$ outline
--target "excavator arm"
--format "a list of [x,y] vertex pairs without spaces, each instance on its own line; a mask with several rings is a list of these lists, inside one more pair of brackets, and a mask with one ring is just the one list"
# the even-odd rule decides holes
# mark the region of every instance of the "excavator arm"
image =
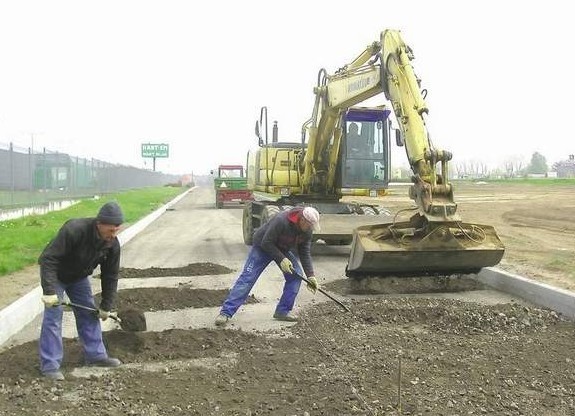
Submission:
[[[405,44],[398,31],[388,30],[381,33],[382,76],[386,98],[390,101],[405,142],[407,157],[414,175],[410,195],[415,201],[421,215],[425,216],[428,221],[451,221],[458,220],[456,213],[457,206],[454,201],[452,187],[448,180],[449,175],[448,164],[452,157],[451,152],[434,149],[425,122],[425,117],[429,112],[420,89],[420,81],[415,73],[411,62],[414,58],[412,50]],[[439,174],[437,167],[438,163],[442,165]]]
[[346,274],[351,277],[362,277],[366,275],[410,275],[473,273],[484,267],[498,264],[504,254],[504,247],[493,227],[486,225],[463,223],[457,215],[457,205],[454,201],[452,187],[449,181],[448,164],[452,157],[450,152],[436,149],[432,144],[425,120],[429,111],[421,91],[420,82],[411,63],[414,58],[412,50],[403,40],[398,30],[386,30],[381,33],[380,40],[372,45],[370,51],[365,51],[341,72],[359,70],[370,54],[372,60],[379,61],[381,87],[386,97],[390,102],[402,135],[408,160],[413,173],[409,195],[416,203],[417,213],[407,221],[361,226],[355,229]]

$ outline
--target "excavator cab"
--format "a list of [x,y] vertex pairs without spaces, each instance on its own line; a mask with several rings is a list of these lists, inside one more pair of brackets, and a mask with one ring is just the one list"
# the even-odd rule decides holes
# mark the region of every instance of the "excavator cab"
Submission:
[[369,189],[369,195],[373,197],[384,194],[390,180],[390,135],[391,131],[389,117],[390,111],[386,109],[350,108],[342,118],[342,128],[344,141],[340,155],[342,159],[339,164],[341,168],[339,181],[342,194],[351,195],[365,194],[365,189]]

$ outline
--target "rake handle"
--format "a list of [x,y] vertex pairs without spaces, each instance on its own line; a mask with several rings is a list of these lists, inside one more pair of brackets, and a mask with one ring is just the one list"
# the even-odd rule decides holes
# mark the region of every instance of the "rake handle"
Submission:
[[[339,300],[334,297],[330,294],[320,287],[318,285],[317,289],[318,291],[332,300],[342,307],[345,311],[350,312],[351,312],[349,308]],[[296,276],[308,284],[312,284],[311,283],[307,278],[303,276],[298,273],[294,273]]]

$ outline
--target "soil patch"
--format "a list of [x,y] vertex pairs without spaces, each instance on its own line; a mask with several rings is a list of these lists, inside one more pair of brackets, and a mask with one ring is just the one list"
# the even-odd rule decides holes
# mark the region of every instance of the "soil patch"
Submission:
[[401,278],[387,277],[383,278],[377,277],[371,277],[360,279],[356,279],[350,278],[331,282],[323,286],[324,289],[345,295],[404,294],[445,293],[453,293],[467,291],[486,289],[488,287],[467,275],[454,275],[452,276],[399,277]]
[[224,266],[208,262],[202,263],[193,263],[185,266],[174,268],[167,268],[153,267],[145,269],[128,268],[122,267],[119,271],[119,278],[135,278],[158,277],[167,277],[172,276],[176,277],[183,276],[189,276],[212,275],[227,274],[235,271]]
[[[133,308],[146,311],[177,310],[188,308],[217,307],[221,305],[228,294],[228,290],[219,290],[197,289],[186,287],[169,288],[163,287],[154,287],[152,288],[144,288],[122,289],[117,292],[117,299],[116,303],[119,309],[126,308]],[[246,303],[258,303],[258,301],[252,294],[247,298]],[[101,297],[95,294],[96,304],[99,304]]]

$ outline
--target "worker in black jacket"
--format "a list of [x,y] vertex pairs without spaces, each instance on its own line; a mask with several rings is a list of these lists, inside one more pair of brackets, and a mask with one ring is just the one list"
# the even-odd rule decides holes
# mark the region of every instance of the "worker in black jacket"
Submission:
[[225,326],[229,320],[245,301],[254,285],[266,267],[274,260],[284,274],[285,281],[282,295],[277,305],[273,316],[276,320],[287,321],[297,321],[297,317],[291,314],[302,281],[297,275],[305,275],[309,281],[308,288],[315,293],[318,287],[318,283],[314,271],[311,256],[311,243],[313,230],[319,231],[319,213],[314,207],[297,207],[278,213],[269,221],[256,230],[253,237],[253,244],[242,271],[228,295],[221,308],[220,313],[215,322],[216,326]]
[[[38,260],[40,266],[41,284],[43,292],[42,300],[45,306],[39,343],[40,369],[45,377],[55,380],[63,380],[64,376],[60,369],[63,356],[62,324],[63,310],[61,304],[66,293],[69,302],[97,309],[97,314],[81,308],[73,308],[78,334],[83,350],[86,364],[108,367],[116,367],[122,364],[118,359],[109,357],[103,341],[100,319],[105,320],[111,316],[116,296],[121,249],[117,235],[123,222],[123,214],[118,204],[114,202],[108,202],[101,207],[96,218],[86,218],[70,219],[62,226],[54,239],[45,247]],[[101,273],[101,304],[96,308],[89,278],[99,264]]]

